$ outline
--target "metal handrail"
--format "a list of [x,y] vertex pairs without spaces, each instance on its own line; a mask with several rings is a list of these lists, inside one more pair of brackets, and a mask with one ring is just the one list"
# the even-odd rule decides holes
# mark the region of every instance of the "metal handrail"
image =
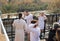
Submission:
[[10,41],[6,31],[1,18],[0,17],[0,21],[2,28],[3,31],[6,39],[6,41]]

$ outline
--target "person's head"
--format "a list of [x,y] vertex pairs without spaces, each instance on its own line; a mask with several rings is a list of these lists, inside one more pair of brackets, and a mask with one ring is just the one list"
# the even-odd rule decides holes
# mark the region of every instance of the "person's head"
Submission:
[[35,29],[38,25],[38,18],[31,21],[32,24],[36,24],[34,26]]
[[41,12],[40,15],[43,16],[44,16],[44,12]]
[[37,20],[32,20],[31,23],[33,24],[37,23]]
[[60,27],[59,23],[55,22],[53,25],[53,26],[56,31],[58,27],[59,28]]
[[26,10],[25,12],[24,10],[24,15],[28,16],[29,14],[30,13]]
[[19,19],[23,18],[22,17],[22,13],[19,13]]
[[38,18],[37,17],[35,18],[30,22],[33,24],[34,24],[38,22]]

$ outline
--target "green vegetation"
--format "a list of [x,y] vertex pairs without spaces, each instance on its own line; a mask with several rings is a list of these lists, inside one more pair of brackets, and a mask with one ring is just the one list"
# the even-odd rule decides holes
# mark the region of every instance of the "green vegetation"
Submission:
[[60,13],[60,0],[52,0],[50,4],[49,2],[48,10],[51,10],[52,13]]
[[30,4],[28,3],[29,4],[25,3],[27,4],[23,3],[18,5],[16,4],[12,4],[2,5],[1,9],[2,13],[11,13],[20,12],[26,10],[33,11],[42,10],[46,10],[48,5],[49,4],[45,4],[33,3]]
[[32,3],[34,4],[22,4],[21,3],[20,8],[21,10],[25,9],[24,10],[34,11],[37,10],[35,11],[40,10],[45,10],[47,8],[47,4],[40,5],[36,4]]
[[21,12],[25,10],[34,11],[45,10],[49,10],[49,12],[56,13],[60,13],[60,0],[53,0],[49,3],[45,3],[40,1],[41,0],[35,0],[31,3],[27,3],[25,2],[24,4],[24,2],[20,4],[15,4],[10,2],[12,1],[10,0],[8,2],[8,4],[2,4],[2,7],[1,5],[0,9],[2,12],[3,13],[10,13]]
[[18,10],[18,6],[16,5],[6,4],[8,5],[3,5],[1,8],[2,13],[11,13],[12,12],[13,13],[17,11]]

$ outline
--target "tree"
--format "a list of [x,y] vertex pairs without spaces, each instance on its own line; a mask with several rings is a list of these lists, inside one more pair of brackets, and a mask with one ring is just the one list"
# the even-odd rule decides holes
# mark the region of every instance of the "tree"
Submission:
[[13,0],[8,0],[8,3],[7,4],[3,4],[1,8],[0,8],[3,14],[4,13],[11,13],[20,12],[26,10],[33,11],[42,10],[46,10],[46,9],[48,5],[45,3],[43,3],[39,0],[34,0],[34,2],[30,3],[28,2],[32,0],[30,0],[27,1],[25,0],[26,1],[21,3],[22,4],[15,4],[14,2],[18,0],[16,0],[12,3],[11,1]]
[[48,10],[49,10],[54,13],[60,13],[60,0],[52,0],[48,5]]
[[18,6],[17,5],[7,4],[8,5],[3,5],[1,8],[2,13],[12,13],[17,12]]

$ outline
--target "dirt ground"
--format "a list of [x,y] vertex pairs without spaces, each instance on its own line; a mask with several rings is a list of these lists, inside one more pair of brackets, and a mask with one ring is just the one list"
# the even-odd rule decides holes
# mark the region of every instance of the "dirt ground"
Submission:
[[0,41],[6,41],[6,40],[3,34],[0,34]]

